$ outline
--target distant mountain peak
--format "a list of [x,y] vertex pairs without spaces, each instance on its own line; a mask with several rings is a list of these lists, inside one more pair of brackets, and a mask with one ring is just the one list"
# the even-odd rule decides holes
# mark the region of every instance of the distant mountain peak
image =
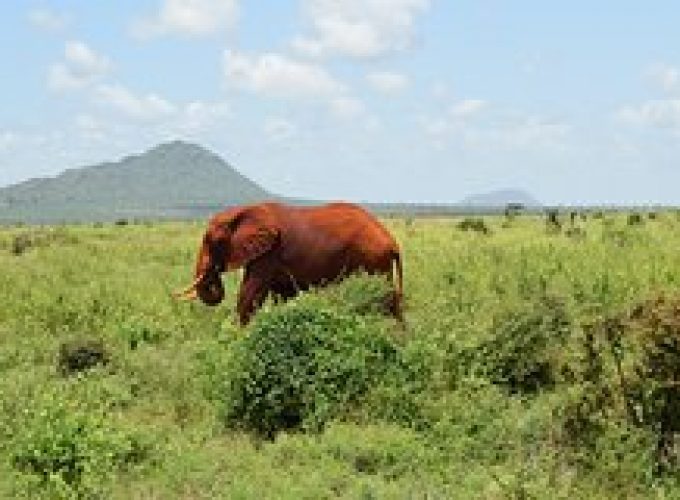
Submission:
[[110,219],[126,216],[143,216],[148,214],[181,215],[204,214],[216,211],[226,206],[277,198],[240,173],[215,153],[199,145],[182,140],[171,140],[157,145],[142,153],[128,156],[116,161],[68,170],[52,178],[34,179],[0,189],[0,219],[15,218],[19,220],[65,220]]

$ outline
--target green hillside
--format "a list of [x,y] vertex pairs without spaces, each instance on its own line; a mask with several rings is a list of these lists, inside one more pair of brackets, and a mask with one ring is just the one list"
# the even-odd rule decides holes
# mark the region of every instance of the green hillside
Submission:
[[44,222],[90,220],[111,220],[122,217],[186,217],[203,215],[225,205],[251,202],[276,197],[242,175],[217,155],[199,146],[181,141],[175,141],[159,145],[144,153],[127,157],[117,161],[68,170],[53,178],[32,179],[22,183],[0,189],[0,221]]

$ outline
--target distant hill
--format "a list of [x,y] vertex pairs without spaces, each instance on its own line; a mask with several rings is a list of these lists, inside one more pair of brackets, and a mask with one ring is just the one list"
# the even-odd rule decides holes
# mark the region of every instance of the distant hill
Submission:
[[242,175],[217,155],[200,146],[182,141],[175,141],[159,145],[142,154],[129,156],[118,161],[68,170],[53,178],[38,178],[0,189],[0,220],[37,221],[112,220],[123,217],[187,217],[203,215],[221,209],[226,205],[248,203],[277,197]]
[[510,203],[517,204],[521,204],[528,208],[533,208],[540,207],[541,203],[534,198],[528,193],[521,190],[515,190],[508,189],[504,190],[498,190],[469,196],[462,200],[459,205],[470,207],[480,207],[497,208],[504,207]]
[[[219,156],[200,146],[182,141],[174,141],[159,145],[141,154],[129,156],[117,161],[68,170],[54,177],[33,179],[11,186],[0,188],[0,223],[20,222],[37,223],[109,221],[125,218],[204,218],[228,206],[267,200],[279,200],[300,205],[315,204],[323,201],[286,198],[269,192],[241,174]],[[540,207],[540,203],[524,191],[514,190],[500,190],[468,197],[459,203],[439,204],[363,203],[365,207],[375,212],[420,215],[449,215],[469,213],[492,213],[501,211],[508,203],[520,203],[529,209]],[[386,193],[375,193],[377,198]]]

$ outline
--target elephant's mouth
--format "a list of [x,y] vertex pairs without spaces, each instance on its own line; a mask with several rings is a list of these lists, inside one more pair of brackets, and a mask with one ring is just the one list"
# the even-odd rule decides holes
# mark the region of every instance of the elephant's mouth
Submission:
[[196,286],[196,292],[201,301],[207,305],[213,306],[218,304],[224,299],[224,287],[221,278],[217,272],[208,272]]
[[201,301],[207,305],[213,306],[218,304],[224,299],[224,287],[218,271],[212,268],[211,270],[199,275],[189,287],[182,292],[174,293],[175,297],[186,300],[192,300],[198,297]]

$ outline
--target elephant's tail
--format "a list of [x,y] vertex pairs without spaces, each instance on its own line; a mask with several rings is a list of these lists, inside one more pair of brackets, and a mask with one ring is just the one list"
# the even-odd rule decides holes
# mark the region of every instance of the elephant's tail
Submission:
[[393,254],[393,261],[396,272],[395,283],[395,296],[394,311],[395,315],[400,321],[403,320],[403,272],[401,258],[399,250],[395,250]]

